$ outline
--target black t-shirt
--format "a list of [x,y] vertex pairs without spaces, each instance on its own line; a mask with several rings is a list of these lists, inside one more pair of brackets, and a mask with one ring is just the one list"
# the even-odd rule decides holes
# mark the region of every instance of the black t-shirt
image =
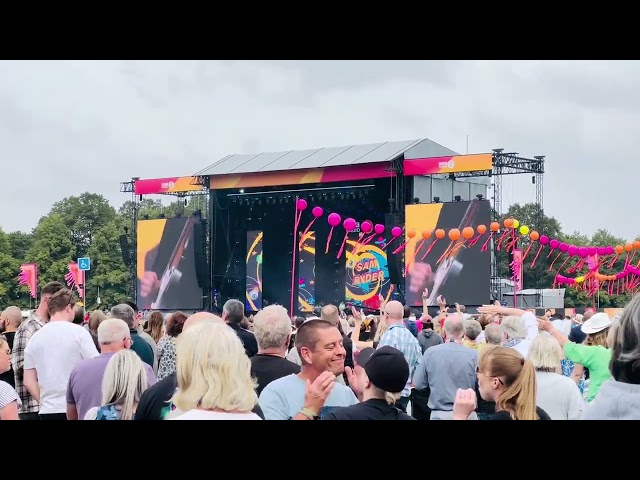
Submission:
[[174,409],[169,402],[176,390],[177,386],[176,372],[161,380],[146,390],[142,395],[135,414],[134,420],[162,420]]
[[272,355],[258,354],[250,358],[251,364],[251,374],[256,377],[258,384],[256,391],[258,396],[266,386],[273,381],[288,375],[300,373],[301,367],[284,358]]
[[323,416],[323,420],[416,420],[414,418],[401,411],[394,406],[388,404],[385,400],[377,399],[372,399],[347,407],[339,407],[334,409],[329,413]]
[[[171,411],[176,409],[170,401],[174,394],[177,388],[177,383],[176,372],[158,382],[146,390],[142,395],[133,420],[164,420]],[[264,415],[257,403],[253,411],[264,420]]]
[[229,325],[236,333],[244,345],[245,351],[248,357],[252,357],[257,354],[258,348],[257,341],[254,334],[247,330],[242,329],[239,324],[229,323]]
[[[511,416],[510,416],[509,412],[503,411],[499,411],[494,414],[487,419],[490,420],[512,420]],[[552,420],[549,416],[544,410],[539,407],[536,407],[536,411],[539,418],[539,420]]]

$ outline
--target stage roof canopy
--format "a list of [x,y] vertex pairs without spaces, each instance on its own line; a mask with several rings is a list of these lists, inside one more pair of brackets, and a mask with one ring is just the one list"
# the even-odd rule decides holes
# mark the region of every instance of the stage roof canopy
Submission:
[[229,155],[217,161],[195,174],[197,176],[210,176],[232,174],[242,174],[321,168],[393,161],[403,155],[407,158],[423,158],[458,155],[459,154],[437,143],[425,138],[421,139],[360,145],[355,145],[304,150],[298,150],[252,154],[239,154]]

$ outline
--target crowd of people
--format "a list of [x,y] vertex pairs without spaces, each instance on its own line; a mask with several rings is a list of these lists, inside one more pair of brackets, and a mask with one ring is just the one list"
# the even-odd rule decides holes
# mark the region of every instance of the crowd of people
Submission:
[[0,420],[508,420],[640,419],[640,294],[634,297],[619,317],[611,318],[605,313],[589,313],[566,318],[548,313],[538,319],[533,312],[496,305],[479,306],[477,315],[469,315],[462,304],[449,308],[445,299],[438,297],[438,313],[433,317],[428,314],[428,291],[423,292],[424,306],[419,319],[399,301],[382,302],[379,312],[366,315],[356,307],[325,305],[313,316],[292,318],[286,308],[273,304],[248,317],[242,301],[227,300],[220,316],[203,311],[188,316],[183,313],[139,312],[134,302],[123,301],[106,312],[97,311],[85,316],[71,291],[55,281],[42,287],[39,305],[25,318],[17,307],[7,307],[0,316]]

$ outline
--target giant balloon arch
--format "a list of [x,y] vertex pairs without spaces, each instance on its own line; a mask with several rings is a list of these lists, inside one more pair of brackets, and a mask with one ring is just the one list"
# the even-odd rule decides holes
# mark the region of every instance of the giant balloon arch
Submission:
[[[480,251],[488,251],[490,240],[494,240],[496,250],[512,251],[521,240],[528,239],[529,244],[522,256],[522,264],[532,256],[529,268],[534,268],[541,254],[546,253],[546,258],[553,258],[548,271],[553,270],[559,262],[554,279],[553,288],[560,285],[582,289],[588,296],[596,295],[600,289],[606,290],[609,295],[616,295],[628,292],[634,292],[640,288],[640,260],[634,265],[636,253],[640,250],[640,241],[614,246],[581,246],[571,245],[531,229],[516,219],[509,218],[504,220],[502,227],[498,222],[493,222],[488,225],[467,226],[461,230],[456,228],[446,231],[442,229],[417,231],[410,226],[394,226],[389,230],[390,236],[386,236],[387,229],[384,225],[365,220],[360,223],[360,234],[353,248],[353,254],[373,240],[384,250],[394,244],[393,254],[399,253],[412,241],[419,242],[415,252],[416,260],[427,240],[433,239],[420,258],[422,260],[428,255],[436,243],[449,241],[449,245],[436,263],[436,265],[462,248],[472,248],[481,241]],[[329,214],[327,218],[330,229],[324,254],[329,253],[329,245],[334,232],[342,226],[345,232],[337,257],[340,258],[347,244],[348,235],[356,230],[358,223],[354,218],[348,217],[343,220],[341,215],[335,212]],[[295,230],[297,231],[303,211],[309,207],[306,199],[298,198],[296,204]],[[611,269],[620,258],[624,258],[624,267],[615,274],[600,274],[600,267]],[[305,232],[319,219],[325,214],[321,206],[316,206],[312,209],[313,219],[306,228]],[[404,232],[407,240],[395,246]],[[405,274],[412,268],[410,264],[405,266]],[[578,274],[584,269],[584,274]]]

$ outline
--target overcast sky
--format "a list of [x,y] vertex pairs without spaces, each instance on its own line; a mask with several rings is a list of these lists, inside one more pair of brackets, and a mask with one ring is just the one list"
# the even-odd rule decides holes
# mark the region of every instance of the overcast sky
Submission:
[[[469,133],[469,153],[489,152],[493,147],[518,152],[524,156],[546,155],[545,210],[559,220],[566,231],[578,230],[589,234],[601,226],[630,240],[640,233],[634,193],[640,168],[636,158],[640,143],[638,131],[640,62],[550,61],[542,62],[444,61],[285,61],[281,62],[181,61],[1,61],[0,66],[0,153],[4,203],[0,224],[5,231],[31,230],[56,200],[86,191],[102,193],[117,207],[130,196],[119,193],[119,183],[135,175],[144,178],[190,175],[228,154],[313,148],[423,138],[428,138],[464,154]],[[527,175],[503,181],[503,206],[535,200],[535,189]]]

